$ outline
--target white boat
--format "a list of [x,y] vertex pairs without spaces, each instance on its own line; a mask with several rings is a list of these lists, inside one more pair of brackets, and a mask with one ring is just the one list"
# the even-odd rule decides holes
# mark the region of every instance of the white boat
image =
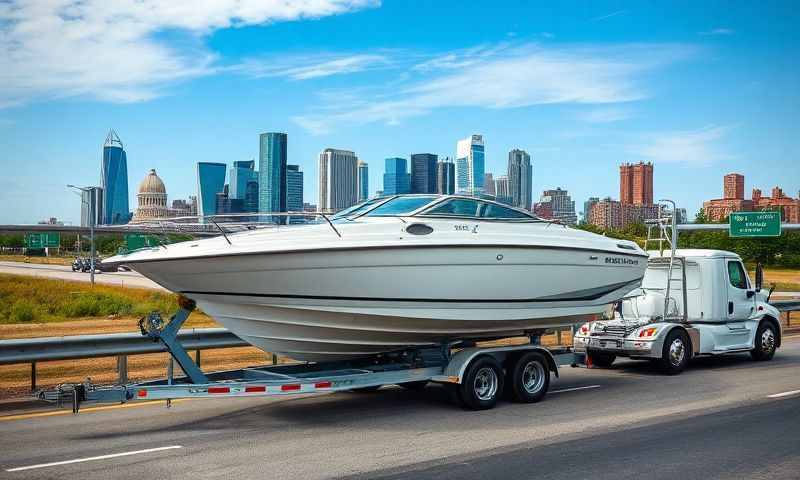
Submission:
[[327,218],[328,222],[259,229],[132,252],[107,260],[123,263],[170,290],[194,299],[201,309],[244,340],[264,350],[299,360],[316,361],[342,359],[466,339],[487,339],[520,335],[587,320],[641,284],[648,257],[634,242],[613,239],[557,224],[496,202],[470,197],[430,195],[404,195],[371,200]]

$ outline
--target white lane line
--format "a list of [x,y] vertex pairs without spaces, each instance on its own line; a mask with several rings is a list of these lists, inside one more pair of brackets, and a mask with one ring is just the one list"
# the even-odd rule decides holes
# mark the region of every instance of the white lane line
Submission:
[[797,394],[800,394],[800,390],[791,390],[793,391],[789,391],[768,395],[767,398],[780,398]]
[[568,392],[588,389],[592,389],[601,387],[601,385],[588,385],[590,386],[585,386],[568,388],[557,390],[552,390],[548,392],[552,394]]
[[179,449],[184,447],[178,445],[171,446],[168,446],[141,450],[118,453],[70,460],[55,462],[5,469],[8,472],[14,472],[69,464],[87,462],[127,456],[173,449]]

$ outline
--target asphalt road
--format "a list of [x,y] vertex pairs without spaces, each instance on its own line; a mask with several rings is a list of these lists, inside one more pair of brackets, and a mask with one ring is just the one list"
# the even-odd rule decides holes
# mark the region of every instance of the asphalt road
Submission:
[[[0,261],[0,273],[6,273],[42,277],[55,279],[86,282],[90,281],[90,273],[73,272],[70,266],[40,264],[4,261]],[[96,283],[164,290],[162,287],[133,271],[126,272],[96,272],[95,277]]]
[[[450,478],[593,478],[721,478],[798,478],[800,463],[800,338],[789,338],[772,362],[752,362],[747,355],[700,359],[679,377],[660,376],[647,363],[623,361],[609,370],[563,369],[544,402],[532,405],[502,403],[490,411],[466,412],[451,405],[444,390],[436,385],[417,393],[389,386],[373,394],[344,393],[289,399],[222,399],[175,402],[170,410],[160,405],[118,406],[79,414],[0,420],[0,478],[73,478],[90,479],[127,478]],[[48,466],[52,462],[77,462]]]

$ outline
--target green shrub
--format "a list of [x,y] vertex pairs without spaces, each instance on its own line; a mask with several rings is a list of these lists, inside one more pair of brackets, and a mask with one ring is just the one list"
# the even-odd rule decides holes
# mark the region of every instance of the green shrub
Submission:
[[18,300],[11,307],[8,315],[10,320],[15,323],[25,323],[33,321],[37,317],[35,306],[26,300]]

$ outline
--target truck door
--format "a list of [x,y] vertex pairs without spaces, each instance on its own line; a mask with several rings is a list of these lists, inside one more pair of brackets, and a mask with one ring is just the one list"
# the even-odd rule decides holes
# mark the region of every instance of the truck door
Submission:
[[727,260],[726,271],[728,280],[727,289],[727,314],[728,318],[726,339],[721,347],[734,348],[741,348],[746,347],[750,339],[749,330],[745,322],[749,319],[753,311],[755,303],[753,298],[748,296],[748,291],[750,287],[749,280],[740,260]]

